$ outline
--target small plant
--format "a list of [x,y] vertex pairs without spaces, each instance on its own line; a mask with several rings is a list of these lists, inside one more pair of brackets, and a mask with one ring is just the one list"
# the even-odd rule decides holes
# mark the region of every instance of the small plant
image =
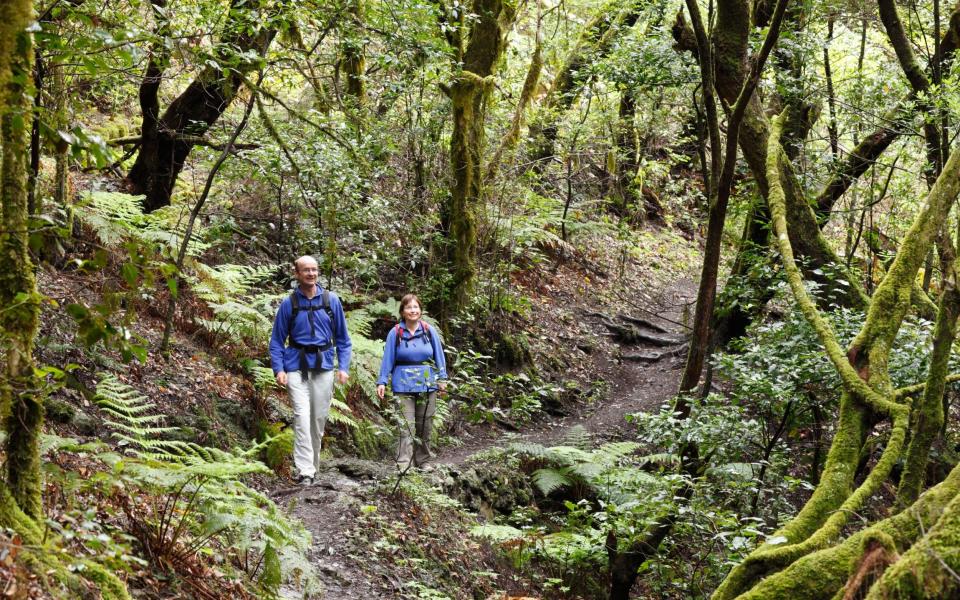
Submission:
[[274,596],[284,580],[298,580],[308,593],[316,588],[316,577],[305,553],[310,546],[309,535],[300,524],[291,521],[271,500],[239,481],[244,475],[271,471],[255,458],[276,440],[270,437],[244,451],[224,451],[186,442],[162,439],[172,429],[163,425],[164,415],[156,414],[151,402],[132,388],[111,377],[104,377],[97,387],[96,401],[111,418],[106,422],[115,429],[114,435],[128,448],[131,458],[108,455],[104,456],[114,475],[130,491],[120,495],[130,534],[136,538],[153,565],[181,574],[198,594],[205,589],[206,583],[196,575],[205,571],[197,560],[197,555],[225,553],[268,596]]

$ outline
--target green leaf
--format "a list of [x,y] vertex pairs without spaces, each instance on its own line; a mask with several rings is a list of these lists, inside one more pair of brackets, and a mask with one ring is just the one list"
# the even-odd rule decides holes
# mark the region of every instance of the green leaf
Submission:
[[135,287],[139,274],[139,270],[136,265],[130,262],[125,262],[121,267],[121,275],[126,284],[131,288]]
[[265,588],[273,593],[277,591],[282,582],[282,577],[280,561],[276,551],[272,545],[268,542],[264,550],[263,563],[263,570],[260,581]]

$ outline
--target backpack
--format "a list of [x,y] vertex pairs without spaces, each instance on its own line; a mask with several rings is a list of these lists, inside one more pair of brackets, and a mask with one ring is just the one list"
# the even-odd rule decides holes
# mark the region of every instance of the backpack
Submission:
[[[427,339],[431,346],[435,349],[432,332],[430,327],[425,321],[421,321],[421,326],[423,330],[423,334]],[[403,329],[401,323],[398,323],[395,327],[395,348],[399,348],[400,342],[402,338],[402,333]]]
[[[336,339],[336,324],[330,302],[330,290],[324,289],[322,293],[322,300],[320,306],[311,305],[307,307],[300,307],[299,304],[297,290],[293,291],[290,296],[292,311],[290,322],[290,335],[292,335],[293,327],[297,314],[301,311],[311,311],[324,310],[329,318],[331,331],[331,341]],[[311,329],[311,336],[315,336],[315,328],[313,320],[308,317]],[[293,346],[293,341],[291,337],[288,344]]]
[[[336,338],[336,324],[330,302],[330,291],[323,289],[321,306],[312,305],[300,308],[296,289],[290,295],[292,310],[289,329],[288,346],[297,349],[299,353],[300,373],[307,380],[310,376],[306,357],[307,353],[319,355],[332,347]],[[321,346],[309,345],[304,345],[294,342],[292,335],[296,316],[301,311],[307,311],[311,330],[311,336],[316,337],[314,320],[309,318],[309,311],[325,310],[330,322],[331,338],[328,343]]]

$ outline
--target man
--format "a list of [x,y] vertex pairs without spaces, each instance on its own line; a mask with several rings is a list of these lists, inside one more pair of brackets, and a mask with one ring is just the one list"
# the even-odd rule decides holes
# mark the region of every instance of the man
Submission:
[[[278,384],[286,387],[294,410],[294,463],[298,473],[297,482],[302,485],[312,485],[318,468],[321,443],[332,397],[334,381],[344,385],[347,381],[352,347],[341,302],[334,294],[321,288],[317,282],[319,274],[317,261],[312,256],[303,256],[294,261],[294,275],[299,285],[281,304],[275,319],[270,344],[271,363]],[[334,374],[334,348],[336,349],[337,368]]]

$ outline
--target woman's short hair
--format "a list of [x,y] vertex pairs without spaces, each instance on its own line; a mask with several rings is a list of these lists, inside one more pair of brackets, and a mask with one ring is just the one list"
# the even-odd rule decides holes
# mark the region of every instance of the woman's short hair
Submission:
[[415,302],[422,308],[422,304],[419,299],[416,295],[412,293],[408,293],[402,297],[400,301],[399,312],[399,316],[402,320],[404,310],[410,303]]

